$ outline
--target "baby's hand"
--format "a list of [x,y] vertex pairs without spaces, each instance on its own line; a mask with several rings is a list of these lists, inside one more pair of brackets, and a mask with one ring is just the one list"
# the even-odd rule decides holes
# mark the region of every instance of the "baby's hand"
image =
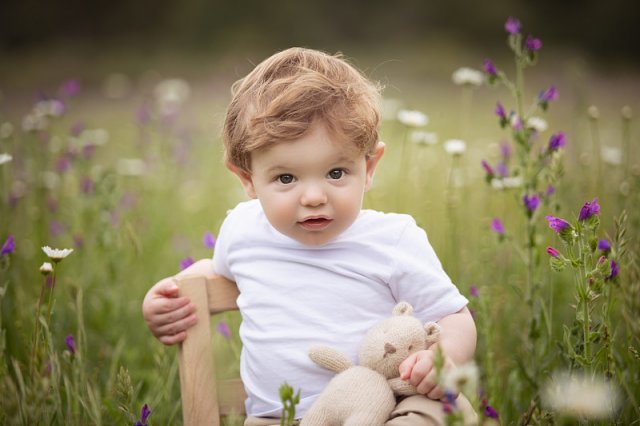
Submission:
[[[426,395],[430,399],[438,400],[442,399],[445,395],[444,389],[439,386],[437,382],[437,372],[434,363],[436,356],[435,351],[428,349],[413,353],[399,365],[400,378],[407,381],[417,389],[418,393]],[[445,361],[444,369],[448,369],[453,366],[453,362],[446,356]],[[452,396],[457,398],[457,394]]]
[[143,315],[146,322],[153,335],[166,345],[172,345],[183,341],[186,337],[186,330],[197,322],[197,318],[195,314],[195,305],[191,303],[189,299],[185,297],[179,297],[178,292],[179,290],[172,278],[166,278],[156,283],[147,293],[142,304]]

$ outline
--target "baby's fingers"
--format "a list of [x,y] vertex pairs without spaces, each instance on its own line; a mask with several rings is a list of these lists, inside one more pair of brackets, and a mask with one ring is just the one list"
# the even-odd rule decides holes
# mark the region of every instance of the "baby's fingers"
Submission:
[[154,333],[157,337],[168,336],[172,336],[184,332],[189,328],[197,323],[197,316],[194,314],[190,314],[190,315],[173,322],[163,324],[154,328]]
[[165,345],[170,346],[181,342],[185,340],[186,336],[186,331],[181,332],[174,335],[162,336],[158,336],[158,340]]

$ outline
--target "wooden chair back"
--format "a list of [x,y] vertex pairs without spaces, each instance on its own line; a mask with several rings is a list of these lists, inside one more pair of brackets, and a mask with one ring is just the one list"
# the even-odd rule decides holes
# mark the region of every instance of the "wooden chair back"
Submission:
[[176,283],[179,287],[181,296],[187,296],[196,306],[197,324],[188,330],[186,338],[179,347],[179,368],[184,426],[214,425],[219,426],[221,416],[245,413],[244,401],[246,397],[241,380],[235,379],[221,382],[219,390],[215,372],[210,316],[232,310],[237,310],[236,300],[239,294],[236,284],[221,276],[207,276],[194,274],[175,277]]

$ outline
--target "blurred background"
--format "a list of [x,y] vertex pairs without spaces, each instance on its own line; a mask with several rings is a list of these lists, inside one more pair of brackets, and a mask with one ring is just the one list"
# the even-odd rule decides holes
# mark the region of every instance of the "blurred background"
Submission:
[[[618,0],[366,1],[67,0],[63,3],[37,0],[3,1],[0,17],[0,305],[0,424],[134,424],[144,403],[150,405],[155,424],[181,424],[175,348],[165,348],[151,336],[142,318],[140,305],[149,286],[200,258],[211,257],[216,234],[227,210],[246,197],[237,182],[223,166],[220,130],[232,84],[273,52],[296,45],[344,54],[364,73],[385,85],[382,132],[387,150],[364,204],[368,207],[411,213],[425,229],[446,270],[471,302],[480,331],[477,360],[488,399],[508,425],[528,411],[535,386],[517,374],[525,364],[539,368],[540,378],[568,360],[558,348],[566,326],[574,326],[574,282],[569,274],[550,271],[545,246],[561,244],[543,219],[547,213],[574,219],[583,203],[599,197],[602,227],[599,238],[609,238],[621,257],[621,284],[616,288],[615,357],[626,397],[640,401],[640,368],[629,347],[640,348],[640,239],[640,144],[636,117],[640,108],[640,3]],[[509,110],[516,107],[507,88],[452,81],[452,74],[462,66],[480,70],[488,57],[513,80],[515,66],[503,24],[510,15],[521,19],[523,34],[543,40],[537,64],[527,69],[523,101],[533,107],[526,112],[544,117],[544,127],[531,139],[543,153],[550,135],[565,131],[567,144],[551,193],[535,189],[542,200],[535,215],[522,209],[523,188],[500,189],[487,184],[481,160],[518,170],[515,157],[504,154],[512,133],[500,127],[494,111],[498,100]],[[533,248],[541,304],[550,304],[546,339],[526,343],[527,327],[540,319],[522,304],[527,272],[519,251]],[[238,335],[214,334],[222,377],[237,375]],[[414,130],[396,120],[399,109],[421,110],[429,117],[424,127],[434,142],[411,140]],[[47,259],[40,246],[75,248],[60,264],[55,285],[37,269]],[[536,97],[554,85],[560,95],[543,112]],[[622,262],[623,233],[617,223],[624,210],[628,211],[627,258]],[[619,423],[640,416],[638,404],[628,403]],[[463,152],[451,153],[444,142],[453,138],[467,141]],[[45,300],[53,300],[50,319],[34,319]],[[497,217],[504,222],[507,237],[490,226]],[[236,330],[240,318],[233,314],[222,318]],[[40,346],[31,344],[40,324],[44,327]],[[533,236],[524,233],[535,222]],[[72,352],[68,337],[76,337]]]

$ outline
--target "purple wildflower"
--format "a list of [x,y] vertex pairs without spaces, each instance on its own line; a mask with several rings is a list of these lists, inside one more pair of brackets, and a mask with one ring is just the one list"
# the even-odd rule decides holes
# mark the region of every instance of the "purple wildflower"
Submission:
[[494,218],[492,221],[491,225],[491,229],[495,232],[500,235],[504,235],[505,233],[505,229],[503,224],[499,218]]
[[16,247],[15,243],[15,239],[13,235],[9,235],[4,243],[0,252],[0,256],[6,255],[14,252]]
[[509,17],[506,22],[504,27],[506,31],[510,34],[516,34],[520,33],[521,25],[520,21],[516,18],[512,17]]
[[546,191],[546,195],[549,196],[553,195],[555,192],[555,187],[553,185],[549,184],[547,187]]
[[70,129],[70,132],[71,136],[75,137],[79,137],[81,133],[85,130],[85,124],[81,121],[79,121],[74,123]]
[[475,286],[471,286],[470,289],[470,295],[475,298],[478,298],[479,296],[479,291],[477,287]]
[[554,85],[550,87],[550,88],[545,91],[541,91],[538,97],[538,99],[542,102],[549,102],[557,99],[558,98],[558,94],[557,90]]
[[220,321],[217,326],[217,331],[227,339],[231,337],[231,331],[229,326],[227,322],[224,321]]
[[145,403],[142,408],[141,411],[140,420],[135,423],[134,426],[148,426],[148,419],[151,413],[151,411],[148,405],[148,404]]
[[80,186],[81,190],[85,195],[89,195],[93,193],[94,191],[94,183],[91,178],[87,176],[83,176],[81,179]]
[[619,272],[619,267],[615,261],[613,259],[611,262],[611,271],[610,275],[605,278],[606,281],[611,280],[618,276]]
[[611,250],[611,246],[608,240],[604,239],[598,241],[598,246],[597,244],[598,249],[604,252],[607,252]]
[[483,68],[485,72],[491,76],[497,76],[497,70],[495,66],[492,61],[488,58],[486,58],[485,60],[484,58]]
[[559,132],[557,133],[552,135],[549,140],[548,147],[549,151],[555,151],[562,147],[566,146],[566,137],[564,132]]
[[499,118],[507,120],[506,119],[506,113],[504,108],[500,102],[498,102],[496,103],[495,112],[496,114]]
[[70,334],[65,337],[65,344],[68,350],[71,354],[75,354],[76,350],[76,346],[75,341],[73,335]]
[[538,196],[534,194],[530,196],[526,193],[523,197],[523,203],[527,209],[528,211],[532,212],[536,210],[539,205],[540,200]]
[[68,98],[72,97],[76,95],[80,92],[80,84],[78,80],[72,79],[64,81],[60,89],[61,96]]
[[213,249],[215,246],[216,240],[214,235],[210,232],[206,232],[203,237],[203,243],[206,248]]
[[183,270],[194,264],[194,260],[192,257],[188,257],[180,261],[180,269]]
[[495,173],[493,169],[488,163],[487,161],[483,160],[482,159],[481,163],[488,177],[492,177],[496,174]]
[[510,145],[508,143],[504,142],[500,144],[501,155],[505,160],[510,158],[512,154],[512,150]]
[[557,233],[560,233],[571,226],[566,220],[556,217],[552,216],[548,215],[550,216],[546,216],[546,219],[549,223],[549,227]]
[[551,256],[556,258],[560,256],[560,253],[554,248],[550,246],[549,245],[546,249],[547,254]]
[[578,220],[583,221],[595,215],[599,214],[600,210],[600,207],[598,203],[598,198],[596,197],[593,201],[585,203],[581,209]]
[[499,414],[498,413],[492,406],[488,405],[486,405],[484,409],[484,413],[485,417],[494,419],[498,419],[499,418]]
[[71,164],[70,159],[66,156],[60,156],[56,161],[56,169],[59,173],[63,173],[67,171],[68,171],[71,166]]
[[535,52],[541,49],[542,47],[542,42],[541,40],[530,35],[529,34],[525,42],[525,46],[527,50],[531,52]]
[[507,164],[503,162],[501,162],[496,166],[496,170],[499,176],[504,178],[505,176],[506,178],[509,174],[509,172]]

